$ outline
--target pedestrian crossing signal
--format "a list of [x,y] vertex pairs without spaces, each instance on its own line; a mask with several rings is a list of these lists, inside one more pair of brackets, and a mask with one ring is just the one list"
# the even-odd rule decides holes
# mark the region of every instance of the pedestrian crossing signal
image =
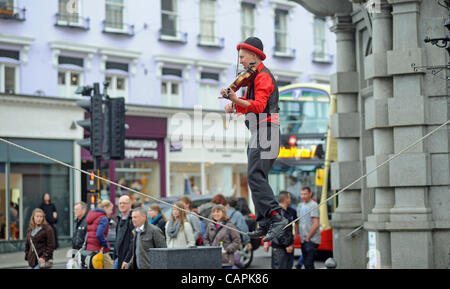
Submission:
[[95,206],[95,195],[93,194],[91,194],[90,199],[90,204],[94,204]]
[[99,179],[97,178],[96,177],[95,171],[90,171],[88,176],[87,177],[87,192],[96,192],[100,189],[99,184]]

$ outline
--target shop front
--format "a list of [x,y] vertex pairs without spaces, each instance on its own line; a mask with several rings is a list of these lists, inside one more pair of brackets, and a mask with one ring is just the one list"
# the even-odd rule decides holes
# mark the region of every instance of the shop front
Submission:
[[[3,253],[14,249],[21,249],[31,217],[32,211],[40,206],[43,194],[49,193],[58,213],[58,221],[56,225],[59,238],[70,237],[71,233],[72,212],[74,189],[74,172],[68,168],[54,163],[48,160],[4,143],[0,143],[0,243],[7,241],[0,249]],[[66,140],[28,139],[16,138],[6,138],[10,141],[64,162],[70,165],[74,165],[74,140]]]
[[214,113],[206,113],[190,115],[182,114],[172,117],[169,126],[170,141],[169,163],[170,179],[169,177],[170,187],[169,196],[198,195],[211,195],[222,194],[226,196],[244,197],[249,199],[249,191],[247,180],[246,129],[242,120],[236,121],[227,120],[222,114]]

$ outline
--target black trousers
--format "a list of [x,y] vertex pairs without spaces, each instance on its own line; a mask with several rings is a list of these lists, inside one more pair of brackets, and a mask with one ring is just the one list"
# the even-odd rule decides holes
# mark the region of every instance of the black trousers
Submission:
[[305,242],[301,244],[301,248],[305,269],[315,269],[314,262],[315,256],[319,245],[312,242]]
[[287,253],[285,248],[280,248],[272,247],[271,268],[274,269],[292,269],[294,261],[294,254],[292,253]]
[[251,137],[249,142],[249,146],[247,150],[248,161],[247,178],[252,195],[252,199],[255,206],[255,213],[258,223],[270,217],[272,212],[281,209],[275,197],[272,189],[269,184],[268,179],[269,173],[279,153],[280,143],[280,130],[278,125],[265,125],[251,131]]

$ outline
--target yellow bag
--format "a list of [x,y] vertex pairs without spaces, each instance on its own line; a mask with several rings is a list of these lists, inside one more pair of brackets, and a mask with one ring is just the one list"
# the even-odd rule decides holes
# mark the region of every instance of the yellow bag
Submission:
[[92,256],[92,265],[94,269],[103,269],[104,267],[104,263],[103,265],[104,260],[104,256],[102,252],[98,252],[93,258]]
[[106,253],[105,255],[103,252],[103,250],[100,251],[100,252],[95,255],[92,259],[92,265],[94,269],[113,269],[113,266],[114,262],[110,255]]

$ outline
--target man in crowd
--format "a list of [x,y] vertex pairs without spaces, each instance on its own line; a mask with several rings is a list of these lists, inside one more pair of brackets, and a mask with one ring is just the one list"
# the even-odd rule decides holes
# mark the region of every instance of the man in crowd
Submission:
[[115,258],[114,269],[125,269],[126,265],[130,262],[132,255],[132,242],[133,238],[132,231],[134,228],[132,221],[131,214],[132,200],[126,195],[120,197],[118,206],[120,213],[117,218],[116,235],[115,248],[114,246]]
[[135,228],[133,231],[133,237],[132,258],[130,264],[126,264],[127,268],[132,269],[150,269],[150,261],[148,251],[151,248],[165,248],[167,247],[164,235],[160,229],[154,225],[150,224],[147,220],[146,210],[140,207],[133,210],[132,215],[132,221]]
[[[77,251],[81,249],[84,243],[87,231],[87,225],[86,221],[87,211],[87,207],[86,203],[82,202],[80,202],[75,204],[74,209],[75,220],[74,223],[74,231],[72,241],[72,249],[76,250]],[[75,255],[74,253],[73,256]]]
[[303,216],[307,212],[313,208],[316,208],[309,213],[305,216],[299,221],[300,225],[300,237],[302,242],[301,247],[304,265],[306,269],[314,269],[314,259],[317,249],[321,242],[321,237],[319,227],[319,218],[320,214],[318,209],[317,204],[312,198],[312,193],[310,187],[304,187],[301,191],[301,195],[300,195],[302,202],[298,206],[297,213],[299,217]]
[[[289,227],[281,232],[279,235],[272,240],[272,252],[271,269],[292,269],[294,258],[294,241],[293,228]],[[289,207],[291,202],[291,198],[290,193],[286,191],[281,191],[278,197],[279,204],[282,209],[281,213],[290,223],[298,217],[295,210]],[[268,244],[266,241],[264,245],[265,250],[268,251]]]

